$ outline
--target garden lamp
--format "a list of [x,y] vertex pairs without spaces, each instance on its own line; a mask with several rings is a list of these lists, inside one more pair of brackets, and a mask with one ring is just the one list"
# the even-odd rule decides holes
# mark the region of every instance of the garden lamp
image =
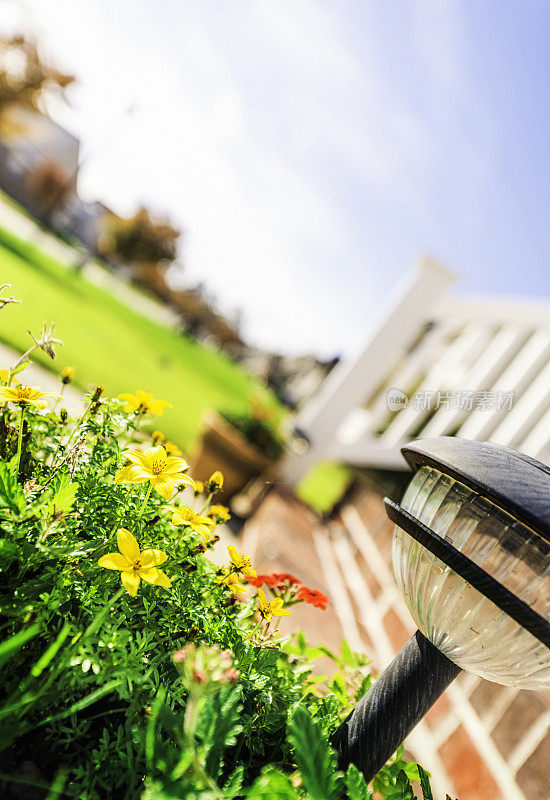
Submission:
[[414,473],[400,505],[384,499],[389,518],[396,523],[393,544],[394,572],[408,608],[419,629],[332,736],[341,769],[353,762],[370,781],[462,669],[499,684],[537,690],[550,689],[550,468],[510,448],[448,437],[415,441],[401,450]]

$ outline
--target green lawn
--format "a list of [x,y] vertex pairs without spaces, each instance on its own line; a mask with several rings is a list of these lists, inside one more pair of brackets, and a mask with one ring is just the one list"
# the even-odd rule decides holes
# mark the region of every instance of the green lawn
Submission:
[[[31,343],[27,329],[38,335],[43,322],[55,322],[57,336],[65,342],[54,362],[40,351],[34,357],[49,369],[59,372],[67,364],[76,368],[75,383],[82,389],[101,383],[109,396],[142,388],[174,404],[154,424],[186,452],[199,434],[202,413],[207,407],[244,412],[248,407],[248,399],[258,388],[258,383],[247,373],[221,354],[216,353],[168,328],[147,319],[73,271],[46,255],[32,244],[22,240],[0,227],[0,284],[7,282],[12,285],[12,294],[22,301],[21,305],[11,305],[0,313],[0,340],[22,353]],[[320,464],[301,482],[297,495],[319,512],[328,511],[339,498],[349,480],[349,470],[337,464]]]
[[27,329],[38,335],[43,322],[55,322],[57,335],[65,342],[54,362],[41,352],[37,358],[48,368],[59,371],[68,364],[76,368],[76,382],[82,389],[101,382],[111,396],[141,388],[173,404],[158,421],[158,426],[184,449],[188,448],[198,433],[202,411],[207,407],[246,410],[248,398],[257,386],[249,375],[222,355],[211,351],[171,330],[145,318],[106,292],[44,254],[31,244],[22,241],[0,227],[0,283],[10,282],[14,295],[22,301],[21,305],[7,307],[0,315],[0,340],[23,352],[31,342]]

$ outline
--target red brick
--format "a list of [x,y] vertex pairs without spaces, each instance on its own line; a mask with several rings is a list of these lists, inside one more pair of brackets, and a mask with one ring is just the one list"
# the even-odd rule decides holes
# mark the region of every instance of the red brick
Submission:
[[[292,573],[310,587],[320,590],[330,598],[332,588],[327,584],[323,568],[315,547],[313,535],[321,523],[319,517],[306,506],[287,492],[278,488],[269,491],[243,529],[241,536],[243,549],[251,556],[254,567],[258,573],[267,574],[275,571]],[[343,636],[340,624],[333,605],[330,601],[327,609],[323,610],[304,603],[294,606],[289,617],[283,617],[278,629],[283,635],[302,629],[311,646],[321,644],[338,653]],[[316,674],[335,672],[335,665],[327,659],[316,663]]]
[[425,719],[431,728],[435,727],[447,714],[451,708],[451,704],[448,698],[444,695],[442,695],[425,715]]
[[360,552],[357,552],[356,559],[357,565],[361,572],[374,599],[377,599],[381,592],[381,587],[374,572],[365,561]]
[[395,653],[397,653],[410,638],[410,634],[398,615],[393,608],[390,608],[383,620],[383,625],[390,640]]
[[550,735],[547,735],[538,747],[517,773],[516,779],[519,785],[529,800],[547,800],[548,795],[550,753]]
[[518,743],[522,736],[531,726],[540,714],[547,710],[541,698],[531,691],[524,690],[519,693],[495,727],[492,734],[493,738],[499,749],[505,756],[509,755]]
[[473,707],[482,719],[485,712],[491,711],[490,710],[498,699],[499,695],[506,690],[501,685],[485,680],[481,680],[474,688],[470,696],[470,701]]
[[502,794],[481,757],[472,743],[463,727],[461,725],[440,748],[440,753],[449,776],[453,783],[457,796],[463,800],[502,800]]

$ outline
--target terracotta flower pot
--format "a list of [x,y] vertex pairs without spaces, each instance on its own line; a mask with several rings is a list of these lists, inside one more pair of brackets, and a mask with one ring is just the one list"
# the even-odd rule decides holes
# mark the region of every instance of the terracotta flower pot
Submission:
[[274,463],[262,454],[243,437],[241,433],[214,411],[209,411],[204,414],[202,435],[192,456],[190,473],[194,479],[206,481],[215,470],[220,470],[224,476],[224,486],[215,496],[215,502],[227,502],[234,495],[243,490],[246,485]]

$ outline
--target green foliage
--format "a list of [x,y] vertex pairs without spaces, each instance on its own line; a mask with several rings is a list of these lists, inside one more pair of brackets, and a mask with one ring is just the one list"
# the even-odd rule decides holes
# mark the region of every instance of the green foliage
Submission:
[[284,441],[279,429],[279,425],[273,420],[268,418],[266,419],[259,418],[253,414],[244,414],[234,413],[227,411],[221,411],[221,416],[242,434],[242,435],[251,445],[266,457],[275,460],[281,457],[284,451]]
[[17,480],[9,464],[4,461],[0,461],[0,508],[11,514],[20,515],[23,511],[26,505],[23,491],[17,482]]
[[347,793],[349,800],[372,800],[372,795],[368,788],[366,781],[355,765],[350,764],[347,770],[345,778],[346,793]]
[[[56,319],[56,332],[64,343],[62,352],[54,362],[41,352],[36,359],[49,370],[60,370],[68,364],[76,367],[75,385],[85,390],[92,384],[104,384],[106,392],[114,396],[141,388],[153,393],[155,397],[171,401],[174,407],[166,409],[162,417],[150,423],[150,430],[160,427],[168,438],[186,450],[199,435],[203,412],[207,409],[222,407],[243,413],[248,407],[248,399],[258,385],[245,371],[222,354],[209,349],[166,326],[145,317],[113,294],[90,282],[84,274],[77,274],[43,253],[37,247],[22,240],[0,227],[0,261],[21,304],[11,306],[0,315],[0,339],[19,352],[25,352],[30,342],[27,330],[40,330],[45,315]],[[136,308],[146,301],[139,292],[127,287],[125,291]],[[179,396],[185,404],[185,414],[175,401]],[[159,304],[159,317],[164,312]],[[108,273],[103,280],[110,281]]]
[[[74,430],[56,411],[27,407],[17,476],[18,451],[0,462],[0,680],[4,690],[0,710],[0,755],[4,782],[26,782],[19,765],[32,763],[30,782],[44,798],[175,800],[337,800],[346,792],[351,800],[371,800],[363,777],[351,766],[345,774],[339,771],[328,737],[368,685],[367,659],[344,643],[338,655],[322,646],[310,647],[301,633],[290,640],[278,640],[266,622],[259,620],[255,595],[238,603],[209,556],[217,537],[206,541],[189,526],[172,526],[170,507],[184,505],[208,514],[208,503],[177,482],[170,500],[140,484],[115,483],[115,475],[125,464],[123,452],[143,445],[140,415],[123,413],[120,401],[92,397]],[[171,581],[169,588],[142,580],[135,597],[123,590],[118,569],[99,567],[98,559],[117,550],[117,529],[131,530],[143,553],[150,547],[167,555],[163,568]],[[377,775],[374,786],[382,800],[411,797],[409,779],[418,778],[418,769],[398,756]],[[19,409],[9,403],[0,410],[4,432],[12,431],[8,449],[18,448]],[[313,661],[321,656],[331,658],[339,670],[329,682],[313,674]],[[426,791],[427,775],[420,773]]]
[[288,735],[289,741],[293,748],[294,759],[300,771],[307,796],[313,800],[335,800],[341,795],[341,783],[336,768],[336,761],[334,752],[328,745],[319,724],[311,717],[303,707],[298,706],[291,718],[288,729]]
[[419,778],[424,798],[424,800],[434,800],[430,785],[429,774],[418,764],[418,768]]
[[177,257],[177,243],[181,233],[166,220],[154,220],[147,208],[141,207],[132,217],[123,218],[113,214],[107,215],[104,234],[101,241],[101,248],[104,253],[115,257],[128,264],[148,264],[153,265],[163,261],[171,262]]

